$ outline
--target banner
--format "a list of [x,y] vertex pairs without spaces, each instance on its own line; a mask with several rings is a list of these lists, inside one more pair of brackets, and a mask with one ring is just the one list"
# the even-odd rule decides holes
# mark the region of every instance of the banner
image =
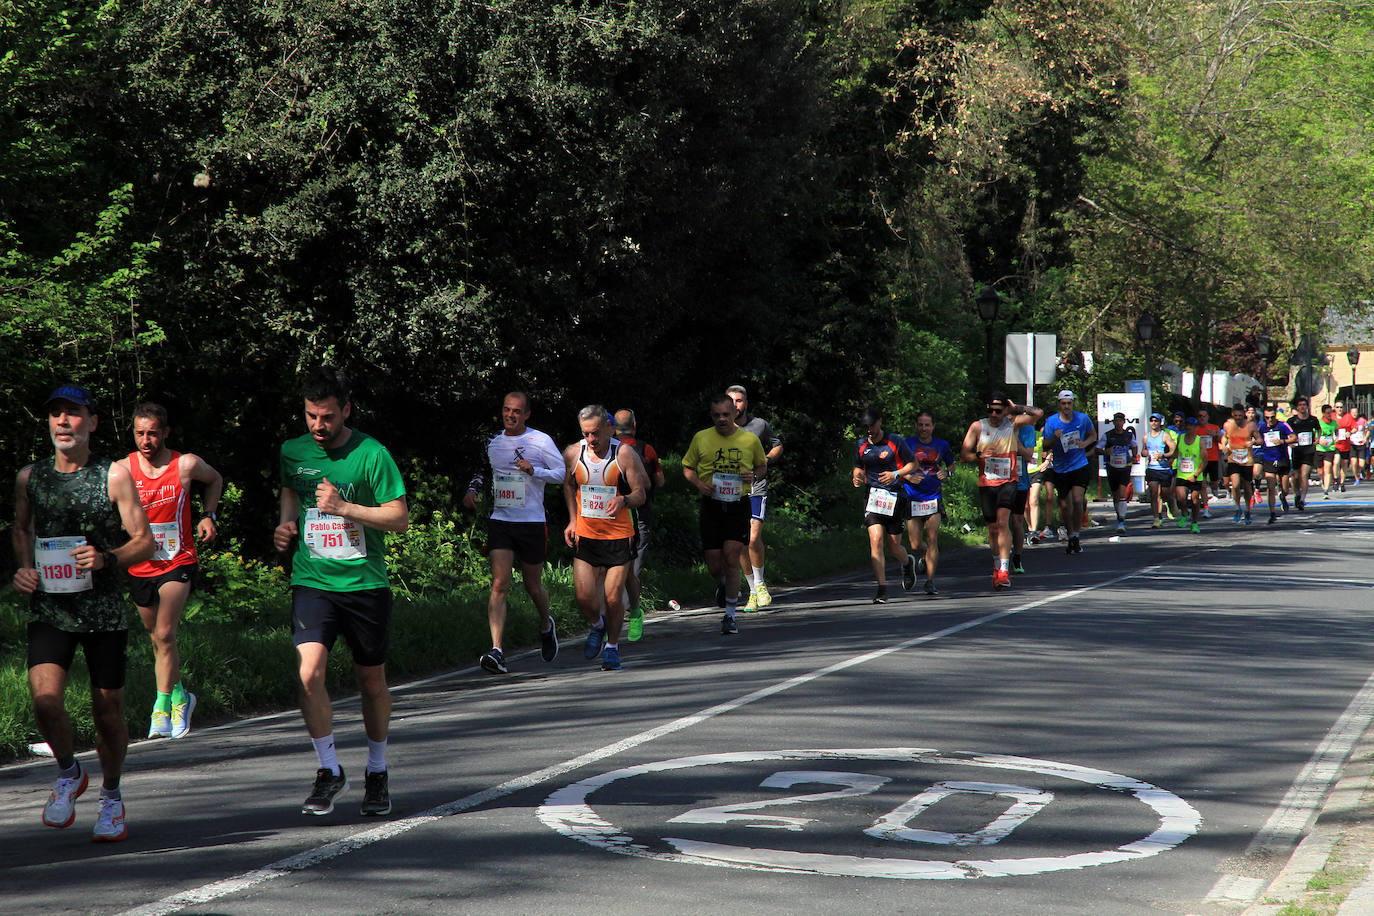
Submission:
[[[1143,392],[1126,392],[1122,393],[1098,393],[1097,398],[1098,441],[1100,446],[1107,430],[1113,429],[1112,418],[1116,412],[1122,412],[1126,418],[1126,427],[1135,430],[1138,445],[1143,446],[1144,434],[1148,430],[1149,402],[1148,395]],[[1138,493],[1142,488],[1146,462],[1142,447],[1141,456],[1132,469],[1132,478],[1141,478],[1135,485]],[[1106,477],[1105,457],[1099,459],[1099,476]]]

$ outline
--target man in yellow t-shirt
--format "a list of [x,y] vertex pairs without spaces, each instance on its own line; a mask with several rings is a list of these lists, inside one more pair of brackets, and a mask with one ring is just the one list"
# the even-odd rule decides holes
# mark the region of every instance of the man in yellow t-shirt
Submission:
[[737,409],[729,395],[721,394],[712,399],[709,410],[713,426],[695,434],[683,459],[684,478],[701,493],[700,514],[700,534],[709,571],[717,580],[717,604],[726,608],[720,631],[725,635],[738,633],[735,616],[739,590],[739,576],[732,573],[739,565],[741,553],[749,540],[751,511],[749,496],[751,484],[766,473],[767,463],[762,444],[757,436],[736,426]]

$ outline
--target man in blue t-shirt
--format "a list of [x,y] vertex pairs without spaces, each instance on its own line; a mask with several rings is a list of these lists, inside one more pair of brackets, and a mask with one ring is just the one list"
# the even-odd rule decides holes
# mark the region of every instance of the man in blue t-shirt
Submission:
[[1085,452],[1098,437],[1095,428],[1089,416],[1074,409],[1075,399],[1073,391],[1065,389],[1058,393],[1059,412],[1045,421],[1043,439],[1052,448],[1053,462],[1053,482],[1058,500],[1061,522],[1066,528],[1069,535],[1065,553],[1073,554],[1082,552],[1079,534],[1085,510],[1085,494],[1092,471]]
[[924,409],[916,417],[917,435],[904,440],[913,453],[915,468],[904,480],[904,490],[912,510],[906,524],[911,551],[918,556],[918,569],[925,575],[924,592],[928,595],[939,594],[933,581],[939,557],[938,531],[945,514],[942,492],[942,484],[955,460],[948,442],[934,437],[934,423],[932,414]]
[[[1277,404],[1270,403],[1265,406],[1262,419],[1257,427],[1261,445],[1256,448],[1267,482],[1267,495],[1269,511],[1268,525],[1276,523],[1276,497],[1288,484],[1291,471],[1290,446],[1297,443],[1297,435],[1288,423],[1277,419]],[[1284,507],[1287,512],[1286,492],[1283,496]]]

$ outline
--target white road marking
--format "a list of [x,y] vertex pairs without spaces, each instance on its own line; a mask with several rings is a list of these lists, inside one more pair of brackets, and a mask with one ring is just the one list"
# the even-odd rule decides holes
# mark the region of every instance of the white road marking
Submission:
[[[1328,732],[1270,817],[1246,849],[1242,859],[1285,853],[1294,846],[1308,830],[1332,784],[1339,776],[1345,761],[1374,718],[1374,672]],[[1262,880],[1258,888],[1254,887],[1254,879],[1227,873],[1219,879],[1204,900],[1206,904],[1249,902],[1268,884]]]
[[126,911],[122,916],[161,916],[216,900],[317,865],[448,816],[454,815],[524,790],[567,773],[826,676],[1027,611],[1157,572],[1158,565],[1129,572],[1093,585],[1084,586],[1051,595],[856,656],[787,679],[578,756],[413,815],[302,852],[248,872],[170,896]]
[[[749,751],[693,756],[633,766],[594,776],[554,791],[536,813],[541,821],[559,833],[609,852],[664,861],[778,872],[847,877],[953,880],[1028,875],[1129,861],[1154,855],[1173,848],[1198,832],[1202,815],[1176,795],[1130,777],[1065,763],[1012,756],[969,753],[946,753],[924,748],[868,748]],[[936,860],[880,856],[859,856],[768,848],[741,847],[674,837],[662,837],[676,852],[652,850],[598,815],[586,800],[592,793],[617,781],[642,775],[698,767],[759,761],[817,760],[879,760],[1013,770],[1080,782],[1113,791],[1128,793],[1159,815],[1159,826],[1147,836],[1111,849],[1024,858]],[[992,790],[1016,793],[1020,787],[996,786]],[[1020,789],[1031,798],[1048,794],[1034,790]],[[903,824],[910,814],[900,808],[896,813]],[[821,793],[817,799],[843,793]],[[956,783],[960,787],[986,784]],[[1012,825],[1000,825],[1009,834]],[[838,774],[857,778],[862,774]]]

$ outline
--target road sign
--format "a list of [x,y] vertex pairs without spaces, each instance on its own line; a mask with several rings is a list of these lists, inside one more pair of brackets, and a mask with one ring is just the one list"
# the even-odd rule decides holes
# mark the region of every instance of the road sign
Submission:
[[1026,404],[1034,403],[1033,385],[1052,383],[1056,378],[1057,338],[1055,334],[1029,333],[1007,334],[1005,344],[1006,369],[1005,380],[1008,384],[1026,384]]

